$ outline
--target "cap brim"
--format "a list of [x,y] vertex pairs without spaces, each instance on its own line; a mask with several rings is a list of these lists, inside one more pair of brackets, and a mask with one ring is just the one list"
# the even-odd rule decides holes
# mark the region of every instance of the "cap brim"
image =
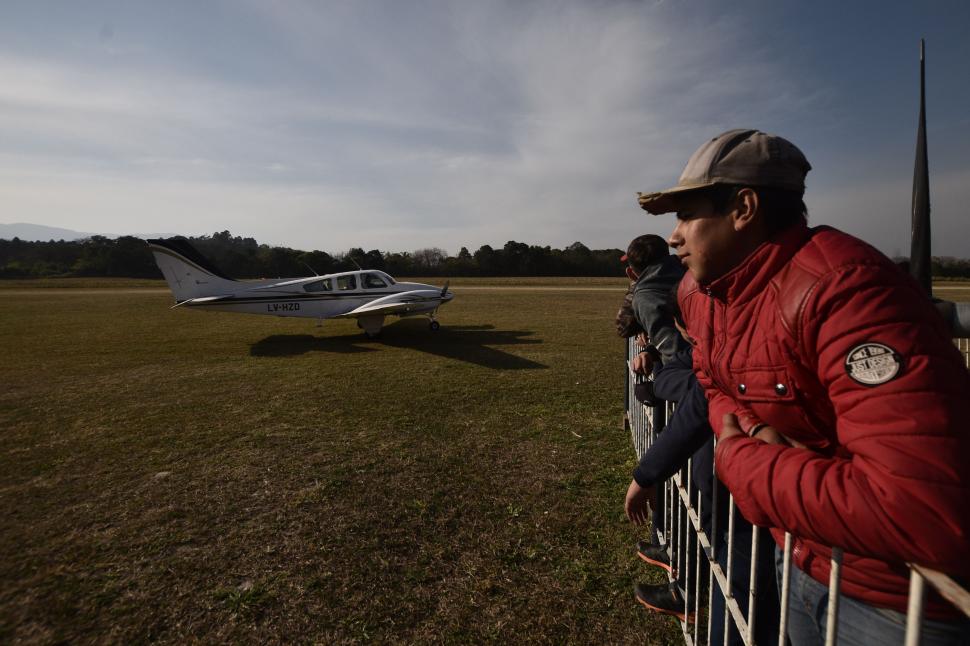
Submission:
[[714,185],[714,181],[708,183],[691,185],[677,186],[663,191],[646,194],[642,193],[638,193],[638,200],[641,208],[654,215],[669,213],[677,210],[676,205],[680,197],[687,193],[701,189],[707,188]]

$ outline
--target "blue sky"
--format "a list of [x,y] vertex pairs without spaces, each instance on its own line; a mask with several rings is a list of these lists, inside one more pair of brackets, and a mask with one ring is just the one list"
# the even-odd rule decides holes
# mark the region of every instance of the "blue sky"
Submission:
[[890,253],[908,253],[912,176],[918,104],[918,42],[927,38],[929,141],[934,254],[970,257],[970,37],[970,4],[963,2],[658,2],[256,2],[229,2],[5,2],[0,9],[0,220],[110,233],[166,231],[194,235],[225,229],[274,244],[339,252],[353,246],[401,251],[436,245],[450,252],[513,240],[561,247],[578,240],[592,247],[620,247],[640,232],[668,234],[673,220],[646,216],[636,205],[635,192],[672,186],[691,152],[706,138],[732,127],[755,127],[787,137],[803,149],[812,165],[806,197],[812,223],[837,225]]

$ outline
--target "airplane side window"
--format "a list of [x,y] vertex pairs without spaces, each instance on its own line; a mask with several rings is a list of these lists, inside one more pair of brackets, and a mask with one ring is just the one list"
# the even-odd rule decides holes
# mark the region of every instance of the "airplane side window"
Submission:
[[323,279],[323,280],[311,282],[304,285],[305,291],[310,292],[331,291],[332,289],[331,279]]
[[347,276],[341,276],[337,278],[337,282],[338,290],[344,291],[355,290],[356,288],[356,278],[352,274]]
[[364,287],[370,289],[383,288],[387,286],[381,278],[375,274],[365,274],[363,277],[363,281]]

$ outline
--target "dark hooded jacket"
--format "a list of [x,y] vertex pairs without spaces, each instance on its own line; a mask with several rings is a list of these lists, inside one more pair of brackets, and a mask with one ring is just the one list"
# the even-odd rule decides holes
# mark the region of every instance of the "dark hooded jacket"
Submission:
[[668,255],[659,262],[647,266],[640,275],[633,288],[632,308],[638,321],[648,336],[650,344],[658,350],[664,363],[668,363],[677,353],[689,346],[676,329],[668,306],[672,297],[672,288],[679,283],[685,271],[676,255]]

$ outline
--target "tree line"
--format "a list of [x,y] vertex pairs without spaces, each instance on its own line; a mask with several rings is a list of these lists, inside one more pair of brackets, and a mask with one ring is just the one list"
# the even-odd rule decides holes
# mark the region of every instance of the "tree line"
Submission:
[[[352,248],[346,252],[333,254],[322,251],[306,251],[260,244],[254,238],[234,236],[227,230],[208,235],[186,239],[226,274],[235,278],[293,277],[353,270],[358,268],[383,270],[395,276],[622,276],[621,249],[592,250],[578,241],[562,249],[510,241],[500,248],[484,245],[472,253],[464,246],[455,257],[438,247],[421,248],[412,252],[385,252],[375,249]],[[32,241],[0,239],[0,278],[96,277],[162,278],[144,239],[126,236],[117,238],[94,237],[73,241]],[[932,257],[932,272],[935,277],[970,278],[970,260],[951,257]]]
[[[315,273],[324,274],[357,269],[379,269],[395,276],[621,276],[620,249],[591,250],[578,241],[562,250],[510,241],[500,248],[484,245],[472,253],[464,246],[454,257],[436,246],[408,252],[383,252],[377,249],[352,248],[346,252],[333,254],[322,251],[306,251],[260,244],[254,238],[234,236],[228,231],[186,239],[224,273],[235,278],[265,278],[306,276]],[[100,235],[74,241],[48,241],[0,240],[0,278],[98,277],[162,278],[145,241],[134,237],[107,238]]]

